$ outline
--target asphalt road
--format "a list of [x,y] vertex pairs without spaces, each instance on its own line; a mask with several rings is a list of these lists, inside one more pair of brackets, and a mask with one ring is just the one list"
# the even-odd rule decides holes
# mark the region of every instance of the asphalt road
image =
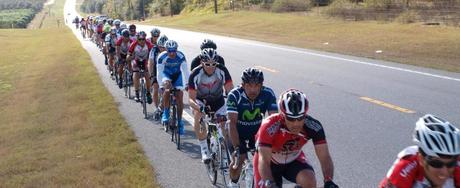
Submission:
[[[325,128],[328,142],[335,166],[335,182],[343,187],[375,187],[388,170],[400,150],[412,144],[412,131],[418,118],[424,114],[431,113],[440,116],[459,126],[460,122],[460,74],[382,61],[303,49],[209,34],[160,27],[162,33],[179,42],[179,50],[183,51],[189,62],[199,53],[199,45],[204,38],[209,38],[217,42],[219,54],[224,57],[235,84],[239,84],[241,71],[250,66],[257,66],[263,70],[265,75],[265,85],[273,88],[277,94],[289,88],[296,88],[305,92],[309,98],[310,104],[309,114],[320,120]],[[75,26],[71,26],[83,47],[87,50],[105,85],[119,105],[119,110],[131,127],[137,137],[156,172],[157,179],[162,187],[212,187],[207,178],[204,166],[200,161],[199,146],[192,131],[189,117],[181,152],[177,150],[169,140],[169,134],[164,133],[160,125],[152,120],[143,119],[140,105],[124,97],[122,93],[110,78],[103,62],[103,57],[94,44],[81,38],[80,34],[74,30]],[[310,143],[303,149],[317,172],[317,181],[321,182],[322,178],[321,169]],[[64,14],[71,13],[69,21],[75,16],[75,0],[67,0]],[[150,31],[152,26],[138,25],[139,30]]]

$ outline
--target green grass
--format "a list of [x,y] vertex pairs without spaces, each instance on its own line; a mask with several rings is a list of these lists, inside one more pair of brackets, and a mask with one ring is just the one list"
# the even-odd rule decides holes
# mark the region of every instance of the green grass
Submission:
[[12,9],[8,10],[0,10],[0,28],[25,28],[29,22],[34,18],[35,12],[31,9]]
[[[0,30],[0,39],[5,50],[0,61],[0,97],[6,100],[0,100],[0,120],[0,168],[0,187],[157,187],[152,169],[133,133],[120,115],[112,97],[103,85],[88,55],[81,47],[79,42],[67,27],[57,27],[55,19],[62,19],[62,15],[49,18],[44,23],[44,29],[36,30]],[[54,8],[62,10],[63,0],[57,0]]]
[[[164,26],[233,36],[262,41],[319,50],[392,61],[408,64],[446,70],[460,73],[460,28],[454,27],[439,26],[431,27],[417,24],[384,23],[373,21],[363,21],[355,22],[323,17],[313,11],[306,13],[277,13],[245,11],[229,12],[222,12],[216,15],[198,11],[197,13],[185,13],[179,16],[154,18],[147,21],[147,23]],[[383,53],[374,52],[381,49]]]

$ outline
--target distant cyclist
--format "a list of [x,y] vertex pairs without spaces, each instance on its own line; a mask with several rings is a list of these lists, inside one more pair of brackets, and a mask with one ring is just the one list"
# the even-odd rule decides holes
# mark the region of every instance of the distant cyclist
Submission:
[[111,74],[112,75],[114,74],[115,70],[112,69],[115,67],[114,65],[116,50],[116,46],[117,38],[116,29],[114,28],[112,28],[109,33],[111,34],[106,35],[105,42],[105,49],[106,53],[108,56],[109,65]]
[[224,92],[227,93],[233,88],[233,83],[229,71],[223,66],[217,63],[217,52],[211,48],[206,48],[201,51],[201,65],[192,71],[188,82],[189,84],[188,92],[189,96],[189,103],[194,116],[194,124],[193,124],[195,133],[200,143],[202,156],[202,161],[206,163],[210,161],[210,156],[208,152],[207,139],[206,141],[207,131],[205,130],[201,131],[200,121],[206,110],[214,112],[216,116],[220,116],[222,121],[220,122],[219,132],[223,134],[222,136],[227,135],[224,126],[227,113]]
[[380,183],[380,188],[456,188],[460,187],[460,162],[459,158],[460,154],[460,130],[448,122],[438,117],[428,114],[419,119],[416,123],[413,139],[417,146],[411,146],[406,148],[399,153],[396,160],[384,179]]
[[161,35],[158,39],[156,45],[151,49],[149,57],[149,66],[151,66],[151,80],[153,88],[153,102],[156,109],[154,112],[154,116],[155,120],[159,120],[159,118],[162,113],[162,109],[159,98],[159,86],[157,78],[157,62],[159,54],[163,52],[164,51],[166,51],[165,44],[168,39],[169,38],[165,35]]
[[188,85],[189,72],[187,68],[187,64],[185,56],[181,51],[178,51],[178,45],[176,41],[172,40],[169,40],[165,43],[166,51],[161,53],[158,58],[157,65],[157,78],[161,88],[165,89],[162,96],[163,106],[164,107],[161,122],[162,120],[163,125],[169,121],[169,108],[170,104],[169,97],[170,93],[168,89],[175,88],[179,90],[176,94],[177,102],[178,110],[177,108],[179,130],[180,134],[184,134],[184,124],[182,120],[183,104],[183,91]]
[[137,41],[136,34],[137,34],[136,29],[136,25],[132,24],[130,25],[129,26],[130,36],[131,40],[135,41],[136,39]]
[[333,181],[334,166],[329,151],[324,129],[320,122],[307,114],[309,103],[304,93],[298,90],[290,89],[281,94],[278,103],[280,112],[272,115],[264,120],[256,136],[257,150],[253,160],[255,176],[255,183],[257,188],[266,187],[282,187],[282,182],[284,178],[299,185],[304,188],[316,188],[317,184],[314,170],[307,160],[301,148],[311,139],[314,145],[315,153],[319,160],[323,174],[324,180],[324,188],[336,188],[338,187]]
[[135,93],[135,101],[140,102],[139,88],[140,82],[140,76],[139,71],[144,69],[144,75],[147,92],[147,103],[152,104],[152,99],[150,91],[150,79],[148,70],[147,66],[149,57],[149,53],[153,46],[147,39],[147,34],[142,31],[137,34],[137,40],[131,44],[130,48],[129,48],[127,61],[130,62],[132,61],[132,67],[134,75],[133,74]]
[[[201,51],[202,50],[206,48],[211,48],[215,50],[217,49],[217,45],[210,39],[204,39],[204,40],[200,46]],[[201,64],[201,55],[197,55],[192,61],[191,64],[191,70],[190,68],[191,72],[193,69]],[[225,62],[223,58],[219,54],[217,57],[217,63],[221,64],[221,65],[225,66]]]
[[[127,60],[126,60],[129,49],[130,46],[133,41],[129,38],[129,31],[126,29],[125,28],[122,32],[122,34],[119,38],[116,43],[116,52],[118,59],[119,66],[118,71],[119,78],[122,78],[123,74],[123,71],[125,63],[127,63]],[[122,87],[122,79],[120,79],[118,83],[119,88],[121,89]],[[131,71],[131,65],[132,64],[128,63],[129,70]]]
[[[236,187],[239,179],[240,171],[250,149],[255,149],[255,142],[254,137],[260,126],[264,115],[276,113],[278,109],[276,101],[276,96],[271,88],[264,86],[264,76],[261,70],[252,67],[244,70],[241,77],[242,83],[241,85],[234,89],[228,94],[227,107],[230,127],[229,127],[231,142],[234,148],[234,155],[240,159],[236,169],[230,168],[230,175],[231,181],[229,187]],[[230,166],[234,166],[234,159]],[[246,141],[248,141],[249,149],[247,146]]]
[[74,20],[73,19],[73,23],[76,25],[76,29],[79,29],[79,26],[80,20],[78,16],[76,16]]

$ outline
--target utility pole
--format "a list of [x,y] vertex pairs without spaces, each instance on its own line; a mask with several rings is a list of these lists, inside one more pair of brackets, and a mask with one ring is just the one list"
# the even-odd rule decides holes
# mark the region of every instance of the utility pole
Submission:
[[214,11],[216,15],[218,13],[217,0],[214,0]]
[[173,17],[173,13],[172,4],[172,0],[169,0],[170,4],[170,16]]

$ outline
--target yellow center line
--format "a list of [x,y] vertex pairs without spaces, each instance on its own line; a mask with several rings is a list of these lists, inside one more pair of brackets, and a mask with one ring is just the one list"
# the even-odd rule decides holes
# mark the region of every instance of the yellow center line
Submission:
[[280,72],[274,69],[271,69],[266,67],[260,66],[255,66],[255,68],[263,69],[268,71],[271,72],[275,73]]
[[415,113],[415,111],[411,110],[401,107],[381,101],[367,97],[360,97],[360,99],[373,103],[379,105],[392,109],[405,113]]

